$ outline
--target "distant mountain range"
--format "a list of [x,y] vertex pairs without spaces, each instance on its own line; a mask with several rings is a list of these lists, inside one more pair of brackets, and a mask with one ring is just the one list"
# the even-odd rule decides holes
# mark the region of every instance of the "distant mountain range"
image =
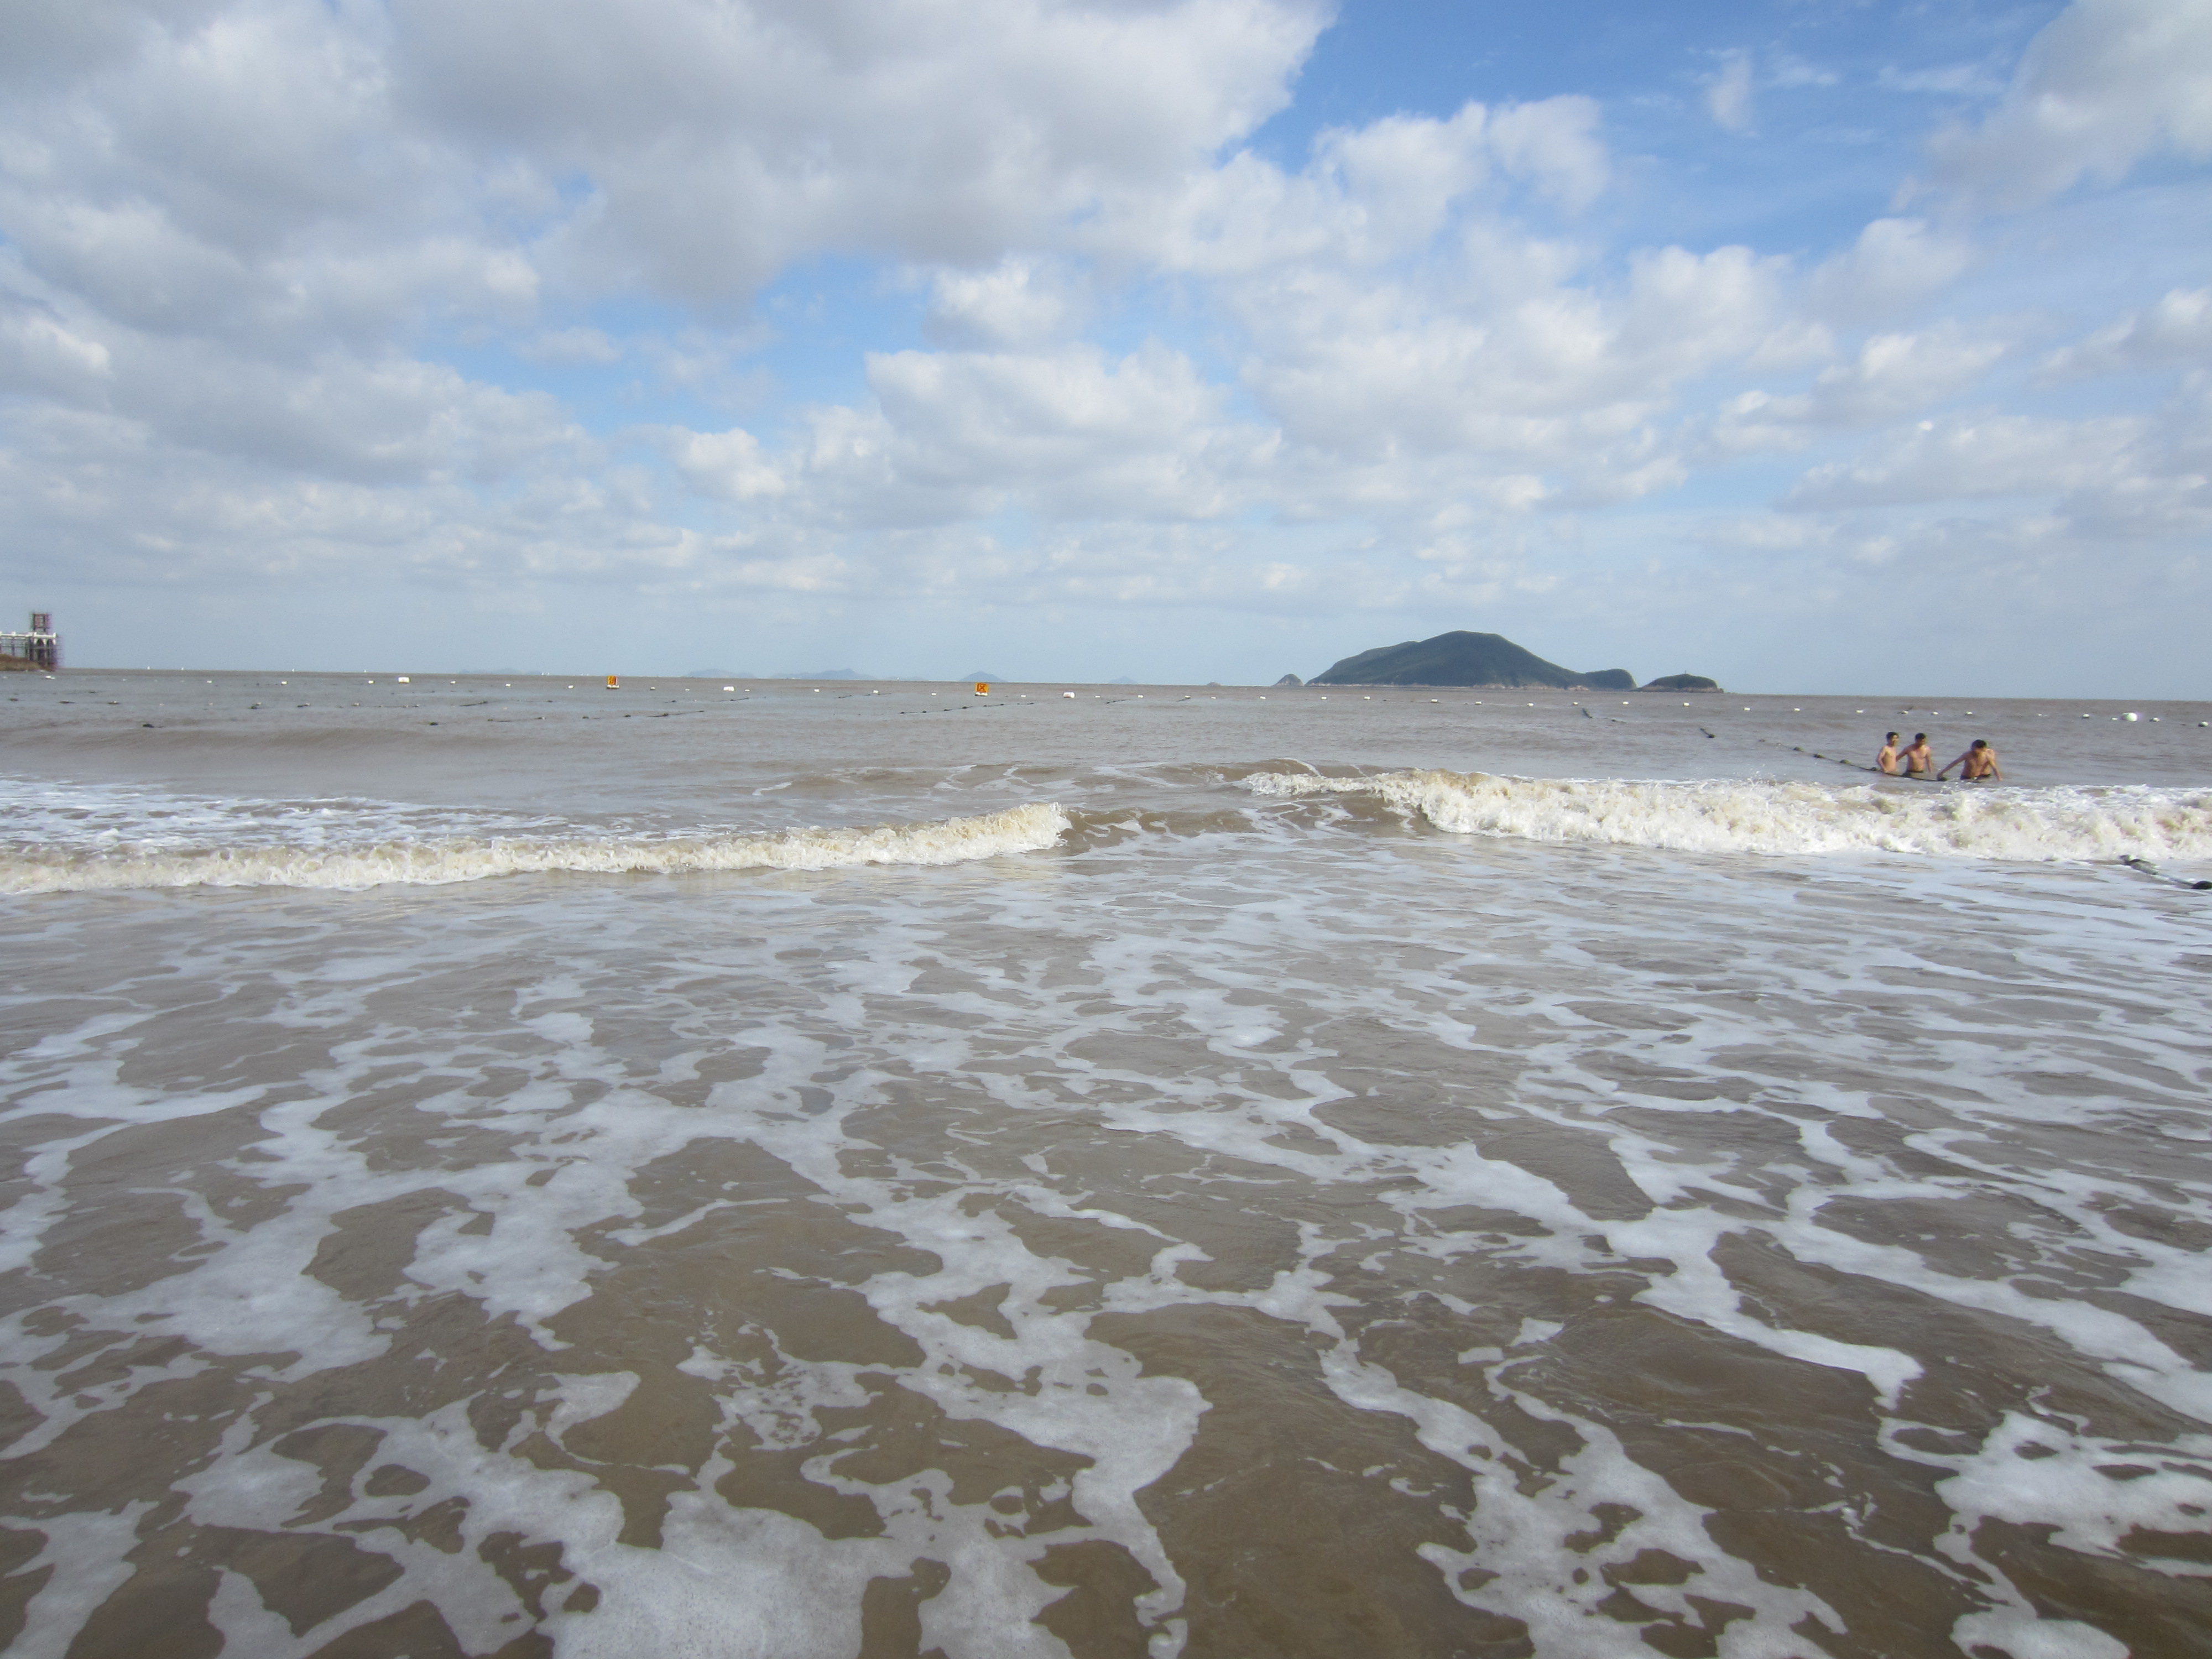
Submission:
[[1623,668],[1577,672],[1544,659],[1499,635],[1455,630],[1424,641],[1370,649],[1343,659],[1307,683],[1316,685],[1401,685],[1528,687],[1635,690],[1635,678]]

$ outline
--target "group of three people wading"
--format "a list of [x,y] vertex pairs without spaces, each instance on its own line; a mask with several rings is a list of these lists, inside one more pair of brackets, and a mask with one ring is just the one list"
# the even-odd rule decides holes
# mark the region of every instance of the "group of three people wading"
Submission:
[[1931,771],[1933,759],[1926,732],[1916,734],[1911,746],[1899,750],[1899,732],[1888,732],[1877,758],[1876,768],[1882,774],[1943,781],[1953,769],[1959,769],[1962,781],[2002,781],[1996,753],[1985,738],[1976,738],[1966,751],[1941,769]]

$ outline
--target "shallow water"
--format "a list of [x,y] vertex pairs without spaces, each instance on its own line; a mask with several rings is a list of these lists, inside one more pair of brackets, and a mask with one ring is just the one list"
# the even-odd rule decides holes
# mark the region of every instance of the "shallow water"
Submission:
[[15,968],[4,995],[6,1547],[0,1619],[17,1655],[2187,1655],[2212,1626],[2212,802],[2204,708],[1965,702],[1941,760],[1987,732],[2016,787],[1942,790],[1843,772],[1913,700],[1659,699],[1086,688],[755,687],[76,674],[9,680],[0,871]]

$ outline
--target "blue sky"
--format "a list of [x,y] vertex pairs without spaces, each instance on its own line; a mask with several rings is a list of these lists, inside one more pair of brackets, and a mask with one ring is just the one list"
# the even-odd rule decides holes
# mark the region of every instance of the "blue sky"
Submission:
[[2212,0],[1528,6],[1292,0],[93,0],[0,12],[0,605],[56,611],[77,663],[773,672],[844,666],[885,675],[1259,681],[1452,627],[1500,631],[1570,666],[1704,672],[1744,690],[2202,696],[2212,575]]

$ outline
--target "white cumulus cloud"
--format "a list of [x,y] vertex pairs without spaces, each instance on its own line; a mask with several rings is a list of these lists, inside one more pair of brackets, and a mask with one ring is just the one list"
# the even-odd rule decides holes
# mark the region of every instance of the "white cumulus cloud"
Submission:
[[2074,344],[2051,353],[2042,367],[2045,379],[2060,380],[2106,374],[2212,368],[2212,288],[2171,290],[2150,306],[2131,313]]
[[395,94],[444,135],[483,156],[513,155],[547,178],[580,177],[589,197],[560,222],[548,246],[579,279],[614,286],[639,282],[696,303],[741,302],[791,261],[822,249],[975,264],[1038,235],[1108,191],[1171,178],[1278,109],[1326,16],[1317,0],[1172,0],[1145,5],[1030,0],[392,0]]
[[2115,183],[2146,158],[2166,152],[2199,161],[2212,157],[2212,0],[2076,0],[2033,42],[1999,107],[1979,125],[1946,131],[1931,145],[1937,179],[1954,188],[1999,206],[2019,207],[2047,199],[2087,179]]

